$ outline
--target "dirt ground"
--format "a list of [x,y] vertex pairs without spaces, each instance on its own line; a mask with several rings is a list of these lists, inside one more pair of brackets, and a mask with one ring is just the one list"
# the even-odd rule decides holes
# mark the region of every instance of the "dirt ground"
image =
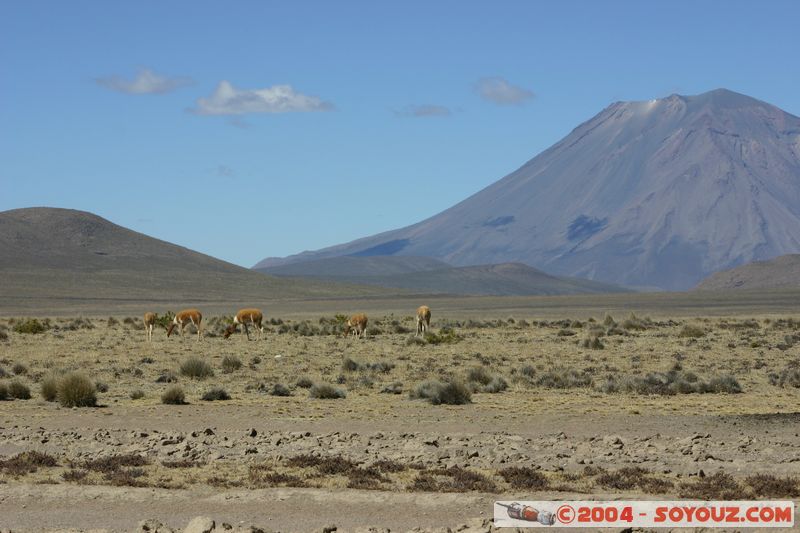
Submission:
[[[373,314],[367,339],[336,337],[341,318],[305,315],[272,320],[262,341],[220,337],[226,317],[207,317],[202,343],[191,336],[167,339],[162,328],[148,344],[138,317],[39,319],[47,329],[39,334],[19,333],[22,319],[0,319],[0,384],[28,387],[32,398],[0,401],[0,531],[90,530],[137,531],[148,518],[180,531],[194,516],[207,515],[232,526],[256,526],[267,531],[375,530],[488,530],[494,499],[796,499],[800,494],[800,325],[786,313],[705,317],[682,313],[654,318],[577,311],[561,318],[466,312],[441,317],[434,310],[434,336],[415,340],[410,315]],[[43,397],[42,387],[72,371],[82,373],[98,386],[97,407],[64,407]],[[463,405],[437,405],[413,397],[423,382],[455,383],[472,398]],[[185,392],[184,405],[163,404],[162,395],[175,385]],[[313,385],[330,384],[337,399],[312,398]],[[208,364],[213,375],[190,377],[193,368],[192,356]],[[205,402],[201,397],[214,388],[222,388],[231,399]]]

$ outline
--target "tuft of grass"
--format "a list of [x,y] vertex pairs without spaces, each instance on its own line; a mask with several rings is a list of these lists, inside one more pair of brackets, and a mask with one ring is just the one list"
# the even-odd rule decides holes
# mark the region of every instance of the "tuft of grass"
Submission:
[[213,376],[214,374],[213,370],[207,362],[197,357],[193,356],[185,360],[180,367],[180,373],[185,376],[196,379],[204,379]]
[[599,336],[594,334],[590,334],[581,343],[582,347],[595,350],[600,350],[605,348],[605,347]]
[[8,386],[4,383],[0,383],[0,401],[3,401],[8,399],[9,397]]
[[12,398],[17,399],[26,400],[31,398],[30,390],[27,386],[20,382],[16,380],[12,380],[7,386],[8,396]]
[[242,363],[240,359],[234,356],[225,356],[222,361],[221,365],[223,373],[227,374],[232,373],[238,370],[242,367]]
[[317,399],[341,399],[346,397],[345,390],[337,388],[332,385],[325,383],[321,384],[317,384],[312,386],[309,391],[309,397]]
[[229,394],[224,389],[219,387],[215,387],[204,393],[201,399],[204,401],[211,401],[230,400],[231,398]]
[[449,381],[444,383],[437,380],[429,380],[419,384],[411,391],[409,395],[411,399],[424,399],[434,405],[446,404],[447,405],[459,405],[471,403],[471,393],[468,387],[462,383],[455,381]]
[[403,382],[397,381],[390,384],[383,388],[380,392],[388,394],[401,394],[403,390]]
[[24,375],[27,375],[28,371],[27,367],[24,364],[20,363],[15,363],[12,367],[12,373],[18,376]]
[[131,390],[130,397],[132,400],[137,400],[141,399],[145,397],[145,394],[143,390],[139,389],[136,389],[132,391]]
[[161,401],[163,404],[176,405],[182,405],[186,404],[185,398],[185,394],[182,388],[177,385],[173,385],[164,392],[161,397]]
[[481,392],[488,393],[499,393],[508,389],[508,385],[507,381],[503,377],[499,376],[494,376],[489,383],[482,387]]
[[774,384],[786,388],[791,387],[796,388],[800,388],[800,359],[794,359],[796,360],[789,361],[779,375],[770,375],[770,381]]
[[467,373],[467,381],[471,383],[476,383],[480,385],[487,385],[491,381],[492,377],[486,369],[486,368],[481,366],[471,368]]
[[364,365],[348,357],[344,358],[342,364],[342,368],[341,366],[343,372],[355,372],[363,369]]
[[58,377],[50,375],[52,376],[45,377],[42,381],[40,387],[41,394],[44,400],[48,402],[53,402],[57,400],[58,390]]
[[92,407],[96,405],[96,389],[94,384],[86,376],[76,373],[70,373],[58,380],[57,391],[57,398],[60,404],[64,407]]

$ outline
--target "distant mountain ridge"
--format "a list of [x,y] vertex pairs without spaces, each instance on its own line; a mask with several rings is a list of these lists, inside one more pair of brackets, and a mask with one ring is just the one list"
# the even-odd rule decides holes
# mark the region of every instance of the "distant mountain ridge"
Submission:
[[718,272],[703,280],[696,288],[697,290],[714,291],[730,290],[767,289],[800,287],[800,254],[791,254],[764,261],[757,261],[728,270]]
[[339,256],[382,255],[431,257],[458,266],[520,262],[557,274],[634,286],[647,286],[673,290],[689,289],[711,273],[753,261],[800,252],[800,119],[767,103],[723,88],[694,96],[673,95],[657,100],[614,103],[509,175],[441,213],[416,224],[347,243],[280,259],[271,257],[255,265],[259,268]]
[[517,296],[528,295],[565,295],[628,292],[624,287],[581,279],[554,276],[520,263],[455,267],[439,261],[425,258],[398,256],[344,256],[258,269],[263,272],[278,275],[381,286],[385,288],[407,289],[413,291],[430,294]]

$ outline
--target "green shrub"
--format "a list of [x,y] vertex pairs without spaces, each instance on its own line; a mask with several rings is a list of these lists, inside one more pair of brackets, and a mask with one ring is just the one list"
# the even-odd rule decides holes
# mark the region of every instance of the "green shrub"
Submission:
[[204,394],[201,399],[204,401],[209,401],[230,400],[231,398],[229,394],[222,388],[217,387],[211,389]]
[[461,341],[463,337],[459,335],[452,328],[443,328],[437,333],[428,332],[424,336],[424,338],[427,343],[432,345],[447,344],[453,344]]
[[37,319],[29,319],[15,323],[12,329],[14,332],[22,334],[38,334],[43,332],[49,329],[42,323]]
[[444,404],[451,405],[458,405],[471,403],[471,393],[468,387],[461,383],[454,381],[450,381],[443,383],[437,380],[428,380],[417,385],[410,393],[410,399],[424,399],[434,405]]
[[58,388],[58,378],[51,375],[43,379],[40,386],[41,394],[44,400],[48,402],[53,402],[57,400]]
[[242,366],[241,360],[234,356],[225,356],[223,359],[221,364],[223,373],[231,373],[239,370]]
[[164,391],[161,397],[161,401],[163,404],[178,405],[185,405],[185,394],[183,390],[180,386],[174,385]]
[[8,393],[9,397],[17,399],[21,399],[26,400],[31,398],[30,390],[27,386],[16,380],[12,380],[8,385]]
[[345,391],[326,383],[318,384],[312,386],[309,391],[309,395],[311,398],[322,399],[341,399],[346,397]]
[[60,404],[65,407],[91,407],[96,405],[96,389],[94,383],[82,374],[74,373],[70,373],[58,380],[57,391],[57,398]]
[[181,374],[185,376],[197,379],[204,379],[214,375],[213,369],[211,367],[208,363],[198,357],[192,356],[187,359],[181,364],[180,369]]

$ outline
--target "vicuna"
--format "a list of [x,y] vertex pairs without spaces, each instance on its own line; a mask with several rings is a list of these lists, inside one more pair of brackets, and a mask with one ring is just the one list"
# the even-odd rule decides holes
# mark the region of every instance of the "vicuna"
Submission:
[[248,323],[258,329],[258,339],[261,340],[263,334],[264,328],[262,325],[263,315],[261,310],[253,308],[239,310],[233,320],[233,323],[226,328],[224,334],[224,338],[229,338],[231,334],[235,332],[241,323],[249,341],[250,339]]
[[364,314],[356,314],[346,321],[343,337],[347,337],[352,332],[357,337],[366,337],[366,331],[368,320],[367,316]]
[[418,308],[416,312],[416,316],[417,326],[416,336],[421,334],[423,335],[428,332],[430,326],[431,312],[428,306],[423,305]]
[[180,334],[183,338],[185,328],[188,324],[192,324],[196,328],[198,341],[200,341],[202,337],[201,332],[201,328],[202,314],[196,309],[186,309],[188,310],[183,310],[176,314],[167,332],[167,336],[170,336],[176,326],[180,326]]

